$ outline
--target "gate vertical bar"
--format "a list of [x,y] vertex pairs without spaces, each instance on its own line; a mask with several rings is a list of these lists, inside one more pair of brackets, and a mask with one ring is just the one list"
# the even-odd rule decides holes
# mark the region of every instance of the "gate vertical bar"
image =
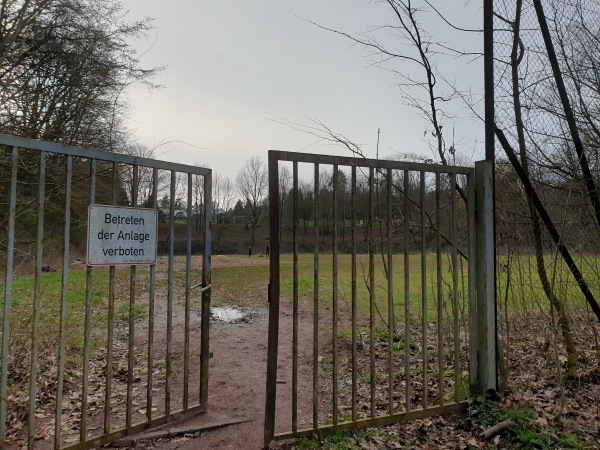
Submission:
[[404,170],[403,175],[404,199],[403,197],[404,217],[403,237],[404,243],[404,280],[405,324],[405,341],[404,345],[405,363],[405,392],[406,412],[411,411],[411,389],[410,385],[411,381],[411,373],[410,366],[411,360],[410,349],[411,343],[410,320],[410,302],[409,263],[410,259],[408,243],[410,232],[409,196],[410,195],[409,186],[409,170]]
[[351,198],[352,232],[351,280],[351,287],[352,291],[351,296],[352,332],[352,420],[357,421],[357,316],[357,279],[356,275],[357,263],[356,228],[356,186],[357,182],[356,171],[356,167],[352,165],[351,180],[352,185]]
[[438,402],[440,406],[444,406],[444,398],[443,363],[444,359],[443,352],[443,301],[442,278],[442,262],[441,239],[441,185],[441,180],[440,173],[436,173],[435,186],[436,192],[435,196],[436,204],[436,267],[437,287],[436,291],[437,303],[437,341],[438,379]]
[[[130,265],[130,282],[129,305],[129,322],[128,345],[128,364],[127,383],[126,406],[126,428],[132,427],[133,396],[134,364],[135,352],[135,315],[136,293],[136,265]],[[133,165],[133,179],[131,197],[131,203],[133,207],[137,207],[138,191],[138,165]]]
[[422,377],[423,389],[422,404],[424,409],[428,407],[428,352],[427,347],[428,341],[428,321],[427,312],[428,308],[427,295],[427,265],[426,260],[427,256],[426,237],[426,220],[425,199],[426,195],[425,184],[425,171],[420,171],[420,196],[421,248],[421,272],[422,328],[422,349],[423,355],[422,370],[423,372]]
[[371,418],[375,418],[376,414],[376,403],[375,399],[376,391],[376,372],[375,349],[375,316],[376,312],[375,303],[375,290],[374,259],[375,253],[374,242],[375,198],[375,192],[374,167],[369,167],[369,221],[368,230],[369,240],[368,244],[369,252],[369,290],[370,320],[369,327],[370,349],[370,412]]
[[19,157],[19,151],[17,147],[13,147],[11,158],[11,177],[8,222],[8,235],[5,278],[2,341],[1,379],[0,396],[0,443],[4,442],[6,434],[7,406],[6,401],[7,397],[8,365],[10,330],[10,319],[12,296],[13,265],[14,257],[15,224],[16,208],[17,184],[17,172]]
[[269,298],[269,314],[268,347],[266,386],[265,422],[264,437],[264,446],[267,447],[274,437],[276,394],[277,362],[279,326],[280,268],[279,270],[280,256],[279,233],[280,229],[279,218],[279,191],[278,160],[275,152],[270,151],[268,158],[269,181],[270,229],[271,256],[270,261],[270,279],[268,292]]
[[298,161],[293,161],[293,186],[292,209],[293,213],[292,222],[293,267],[293,319],[292,342],[292,398],[292,428],[293,432],[297,432],[298,412],[298,305],[298,256],[297,226],[298,190]]
[[451,189],[450,193],[451,211],[451,216],[450,231],[452,246],[451,256],[452,276],[452,306],[453,318],[452,322],[454,351],[454,397],[455,403],[459,401],[460,392],[459,390],[460,368],[459,349],[460,351],[459,318],[458,287],[458,262],[457,222],[456,193],[456,178],[455,174],[450,174],[450,183]]
[[212,171],[211,169],[204,177],[204,247],[202,269],[202,287],[201,300],[202,304],[201,309],[201,365],[200,372],[201,376],[200,387],[200,404],[203,408],[207,408],[208,396],[209,366],[210,350],[209,342],[210,332],[210,308],[212,293],[211,262],[212,244]]
[[467,203],[468,225],[469,240],[468,255],[468,284],[469,294],[468,298],[469,304],[469,376],[470,392],[472,396],[477,396],[478,370],[478,326],[477,303],[477,276],[478,271],[476,245],[477,234],[476,225],[476,190],[475,175],[472,171],[467,177]]
[[[115,286],[115,265],[109,267],[108,303],[107,324],[107,348],[106,373],[105,381],[106,385],[105,393],[104,416],[104,434],[109,433],[111,428],[111,399],[112,395],[113,359],[114,318]],[[112,162],[112,191],[111,204],[116,205],[117,185],[117,162]]]
[[59,354],[57,380],[57,390],[55,416],[55,427],[54,446],[55,450],[61,449],[61,420],[64,382],[65,362],[66,328],[66,315],[68,304],[68,275],[69,253],[70,233],[71,211],[72,166],[72,156],[68,154],[66,167],[65,198],[64,240],[62,273],[61,296],[61,306],[59,332]]
[[313,258],[314,262],[313,266],[314,270],[313,275],[313,334],[313,384],[312,388],[313,404],[313,428],[316,429],[318,425],[319,389],[319,233],[318,218],[319,210],[318,206],[319,198],[319,163],[314,163],[314,184],[313,188],[314,192],[314,221],[313,225],[314,231],[314,253]]
[[188,409],[189,395],[189,369],[190,347],[190,320],[191,282],[191,265],[192,243],[192,204],[193,200],[192,193],[193,188],[192,181],[192,174],[187,174],[187,218],[186,222],[187,230],[186,253],[185,297],[184,328],[184,373],[183,396],[183,409]]
[[167,336],[165,361],[166,371],[165,396],[165,415],[169,415],[171,411],[171,387],[172,363],[171,359],[172,355],[172,335],[173,297],[174,260],[174,245],[175,235],[174,230],[175,208],[175,196],[176,172],[172,169],[170,180],[170,198],[169,221],[169,244],[168,267],[168,284],[167,307]]
[[[148,420],[152,420],[153,394],[154,342],[155,312],[156,270],[156,264],[150,266],[149,290],[148,333],[148,362],[147,385],[146,416]],[[157,210],[158,170],[155,166],[152,173],[152,182],[151,207]],[[113,203],[117,199],[113,199]]]
[[[92,266],[88,265],[86,269],[86,287],[85,308],[84,331],[83,375],[81,407],[80,441],[83,442],[87,439],[87,411],[88,405],[90,353],[91,338],[92,292],[92,280],[93,282]],[[90,159],[90,192],[89,194],[90,204],[95,204],[96,177],[96,173],[97,163],[96,159]]]
[[388,411],[390,415],[393,413],[394,380],[394,367],[393,363],[395,324],[394,314],[393,275],[393,238],[392,231],[393,227],[392,210],[392,170],[388,168],[387,173],[386,200],[387,198],[387,237],[388,245],[387,259],[388,317]]
[[46,152],[40,152],[38,195],[38,218],[36,244],[36,259],[32,321],[31,360],[29,400],[28,449],[34,448],[35,426],[36,422],[35,417],[36,402],[38,389],[37,382],[37,376],[39,368],[38,358],[39,352],[39,329],[41,294],[42,260],[43,256],[44,216],[45,183],[46,167]]
[[337,207],[339,191],[338,186],[338,174],[339,168],[336,163],[333,167],[333,262],[333,306],[332,304],[333,312],[333,382],[333,424],[338,425],[338,335],[338,311],[339,307],[338,302],[338,212]]
[[493,207],[493,180],[492,171],[493,167],[491,161],[480,161],[475,164],[475,175],[477,195],[476,202],[477,256],[477,318],[478,324],[477,328],[478,336],[478,393],[483,394],[489,389],[497,390],[496,341],[495,288],[494,260]]

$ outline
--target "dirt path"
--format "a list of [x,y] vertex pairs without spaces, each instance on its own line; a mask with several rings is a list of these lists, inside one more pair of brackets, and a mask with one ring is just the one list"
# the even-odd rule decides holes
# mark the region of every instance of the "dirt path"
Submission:
[[[196,417],[163,427],[170,430],[185,429],[200,429],[215,424],[248,421],[238,424],[176,437],[137,441],[136,448],[149,448],[170,450],[179,449],[205,449],[209,448],[228,449],[259,449],[263,447],[263,438],[268,324],[268,309],[250,310],[251,319],[250,323],[230,324],[213,322],[211,329],[211,350],[213,357],[210,362],[209,374],[209,404],[207,412]],[[291,409],[290,396],[279,396],[277,405],[280,416]],[[280,358],[279,370],[283,375],[290,370],[291,362],[289,355],[282,354]],[[283,312],[280,325],[283,334],[292,329],[291,316]],[[299,318],[300,329],[311,330],[307,318]]]

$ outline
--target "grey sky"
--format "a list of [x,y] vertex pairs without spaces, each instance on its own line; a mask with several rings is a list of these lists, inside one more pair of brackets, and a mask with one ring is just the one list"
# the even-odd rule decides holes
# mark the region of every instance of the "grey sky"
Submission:
[[[155,80],[165,87],[149,93],[139,88],[129,93],[134,106],[130,125],[142,143],[151,147],[170,141],[183,141],[187,143],[164,144],[156,150],[157,158],[207,166],[233,177],[246,160],[258,154],[266,160],[268,149],[349,155],[344,151],[276,122],[282,120],[310,125],[309,118],[317,118],[334,130],[361,144],[366,154],[376,155],[377,128],[381,129],[380,155],[385,156],[398,152],[415,153],[427,158],[435,157],[424,139],[424,132],[432,127],[401,101],[393,73],[374,66],[366,50],[342,37],[322,30],[301,19],[307,17],[325,26],[351,33],[364,33],[372,27],[392,23],[389,8],[380,3],[366,0],[169,0],[124,0],[130,19],[153,17],[155,27],[146,39],[135,44],[144,54],[142,61],[145,66],[164,65],[168,68]],[[439,63],[446,75],[464,88],[471,86],[480,93],[482,61],[442,58]],[[482,35],[474,33],[463,35],[453,32],[434,15],[423,16],[424,24],[436,40],[471,50],[480,50]],[[454,125],[462,154],[468,159],[473,159],[473,150],[481,150],[481,123],[456,119],[444,122],[447,141]],[[433,1],[457,25],[470,28],[481,28],[480,2]],[[398,48],[402,45],[389,29],[378,32],[381,40]],[[471,114],[456,101],[452,109],[464,118]],[[409,71],[411,66],[404,63],[394,68]]]

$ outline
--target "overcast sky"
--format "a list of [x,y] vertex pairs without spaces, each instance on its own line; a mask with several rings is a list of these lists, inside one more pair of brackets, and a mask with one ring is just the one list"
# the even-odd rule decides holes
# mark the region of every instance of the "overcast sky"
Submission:
[[[377,66],[367,50],[343,37],[323,30],[302,19],[308,18],[324,26],[352,33],[365,33],[378,26],[396,24],[388,6],[372,0],[123,0],[130,19],[154,18],[154,29],[135,45],[143,55],[142,66],[167,66],[155,81],[165,87],[158,91],[133,90],[128,94],[133,105],[130,126],[141,142],[156,149],[156,158],[209,167],[233,178],[246,160],[257,155],[266,160],[269,149],[345,155],[350,153],[280,123],[286,121],[308,125],[315,118],[363,147],[364,152],[374,157],[376,153],[377,130],[381,128],[380,157],[409,152],[427,158],[436,158],[423,135],[433,128],[402,100],[394,73]],[[459,100],[448,109],[457,116],[444,122],[445,138],[451,141],[454,126],[456,147],[465,160],[473,161],[482,155],[483,127]],[[477,94],[482,92],[482,61],[471,58],[440,57],[437,61],[446,78]],[[419,16],[433,40],[469,51],[481,51],[481,33],[456,33],[432,12]],[[437,0],[432,2],[456,26],[474,29],[481,28],[481,2],[462,0]],[[378,31],[379,41],[399,51],[403,44],[392,29]],[[410,73],[414,66],[404,63],[393,66],[395,70]]]

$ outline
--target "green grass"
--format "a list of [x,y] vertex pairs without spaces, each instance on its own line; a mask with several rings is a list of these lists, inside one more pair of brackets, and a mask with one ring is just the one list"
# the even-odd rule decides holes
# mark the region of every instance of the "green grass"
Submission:
[[[68,275],[65,315],[65,344],[67,351],[67,364],[78,365],[81,361],[84,342],[85,307],[86,303],[86,270],[71,270]],[[41,353],[47,352],[55,352],[58,347],[62,298],[62,272],[42,273],[40,280],[40,296],[39,325],[36,330]],[[31,340],[33,321],[33,304],[35,285],[35,276],[14,278],[12,285],[12,292],[10,316],[11,354],[28,353]],[[106,330],[108,286],[108,269],[94,269],[91,287],[91,306],[92,312],[90,319],[92,330]],[[115,320],[128,318],[129,308],[129,300],[120,294],[116,288]],[[103,344],[92,331],[89,343],[92,354]],[[117,285],[128,282],[128,271],[117,271]],[[145,307],[136,305],[135,314],[144,315]],[[5,302],[1,301],[0,320],[3,320]]]
[[339,430],[327,435],[323,435],[321,439],[300,438],[296,442],[298,449],[315,449],[338,450],[342,450],[358,448],[355,443],[354,440],[350,434]]
[[[412,254],[409,258],[409,276],[408,280],[409,292],[409,307],[412,312],[421,314],[422,308],[423,277],[420,254]],[[369,256],[357,255],[356,281],[358,313],[366,317],[370,312]],[[298,294],[301,301],[312,302],[314,294],[314,254],[300,254],[298,261]],[[349,309],[352,295],[352,278],[351,255],[338,255],[337,281],[338,285],[338,301],[341,308]],[[392,280],[393,306],[396,317],[403,316],[405,309],[404,255],[397,255],[393,259]],[[333,294],[333,284],[334,280],[332,255],[322,254],[319,260],[319,301],[325,306],[331,305]],[[430,253],[426,259],[425,286],[427,305],[427,314],[430,319],[437,318],[437,280],[436,255]],[[374,297],[380,314],[387,318],[388,304],[388,280],[385,273],[384,262],[380,256],[376,256],[374,262],[374,274],[375,284]],[[281,296],[291,298],[293,293],[293,262],[291,254],[283,254],[281,258]],[[448,255],[442,255],[442,294],[447,304],[452,293],[453,287]],[[464,264],[464,277],[459,272],[458,290],[462,308],[463,290],[467,285],[466,271],[468,267]]]
[[[543,290],[537,270],[535,255],[520,255],[511,257],[510,262],[506,257],[500,256],[498,260],[499,273],[497,279],[498,301],[510,309],[511,308],[538,306],[547,306],[548,302]],[[581,307],[585,301],[581,291],[569,269],[560,256],[546,255],[544,260],[548,278],[557,296],[568,306]],[[583,257],[575,257],[574,260],[592,293],[598,298],[600,294],[600,258],[595,256],[587,256]]]

